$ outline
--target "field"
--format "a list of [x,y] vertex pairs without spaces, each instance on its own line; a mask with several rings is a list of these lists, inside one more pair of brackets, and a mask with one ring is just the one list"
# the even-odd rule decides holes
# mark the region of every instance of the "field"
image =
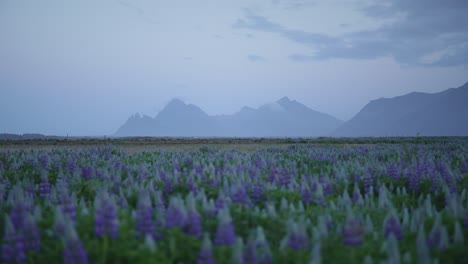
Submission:
[[256,263],[468,263],[467,241],[468,237],[468,138],[419,138],[305,139],[191,139],[160,138],[0,140],[0,236],[2,247],[0,259],[5,263]]

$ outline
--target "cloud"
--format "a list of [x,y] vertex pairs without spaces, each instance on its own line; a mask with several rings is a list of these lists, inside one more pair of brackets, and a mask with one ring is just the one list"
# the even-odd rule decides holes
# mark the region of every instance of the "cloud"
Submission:
[[264,57],[254,54],[250,54],[247,56],[248,60],[250,60],[252,62],[263,62],[267,61]]
[[[247,10],[244,19],[239,19],[233,24],[234,28],[274,33],[295,42],[305,45],[311,49],[311,53],[307,55],[292,54],[289,58],[294,61],[302,62],[306,61],[331,59],[335,58],[356,59],[371,59],[385,57],[391,57],[401,64],[410,65],[439,66],[443,67],[454,66],[468,66],[468,15],[468,2],[463,0],[449,0],[445,1],[431,0],[414,0],[410,1],[400,0],[391,1],[383,0],[375,4],[366,6],[361,9],[363,15],[375,19],[379,17],[393,18],[394,22],[390,24],[384,24],[377,29],[348,32],[338,36],[331,36],[324,34],[290,29]],[[438,54],[431,60],[425,59],[432,54]]]

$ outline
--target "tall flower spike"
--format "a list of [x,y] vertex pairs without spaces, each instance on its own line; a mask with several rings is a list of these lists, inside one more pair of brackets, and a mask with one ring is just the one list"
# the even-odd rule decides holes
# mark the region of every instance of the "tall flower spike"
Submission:
[[60,206],[59,206],[64,214],[64,215],[68,216],[74,223],[76,220],[76,213],[77,209],[76,202],[76,197],[74,193],[70,196],[66,190],[62,190],[62,191],[59,195],[59,200]]
[[42,178],[41,182],[39,184],[39,195],[41,198],[45,198],[50,194],[51,190],[51,185],[46,174]]
[[215,245],[222,246],[230,246],[234,244],[235,242],[235,231],[229,211],[226,209],[221,213],[220,218],[219,224],[217,230],[215,240]]
[[212,248],[212,244],[208,234],[205,234],[204,237],[201,249],[198,256],[197,264],[214,264],[216,263],[214,258],[213,255]]
[[41,245],[41,241],[40,234],[33,217],[32,215],[27,215],[23,232],[25,240],[25,248],[28,250],[38,251],[39,250]]
[[259,261],[260,264],[268,264],[272,263],[272,254],[265,236],[263,228],[259,226],[256,231],[256,241],[255,239],[257,249],[257,253]]
[[118,234],[118,228],[117,209],[115,204],[113,200],[105,192],[104,194],[97,196],[95,200],[95,212],[94,216],[95,224],[95,234],[98,236],[108,235],[112,238],[116,238]]
[[302,222],[297,223],[293,222],[289,222],[288,225],[287,246],[292,249],[295,250],[301,250],[307,248],[309,244],[309,240],[305,226]]
[[468,209],[465,214],[464,221],[463,220],[463,225],[465,229],[468,229]]
[[26,253],[26,249],[25,240],[22,234],[17,233],[12,222],[9,217],[5,216],[5,230],[2,247],[2,263],[22,263],[26,262],[27,257]]
[[65,247],[63,255],[65,264],[88,264],[88,258],[87,253],[82,243],[79,239],[73,227],[70,224],[67,229],[67,233],[65,243]]
[[166,227],[168,228],[172,228],[176,227],[182,229],[183,229],[186,224],[187,220],[187,215],[183,201],[180,198],[176,197],[171,197],[169,206],[166,213]]
[[403,239],[403,233],[399,220],[394,214],[390,214],[386,219],[384,225],[384,234],[386,238],[388,238],[390,234],[394,234],[396,239],[400,240]]
[[140,192],[137,206],[136,215],[136,231],[141,237],[145,237],[147,234],[152,235],[154,230],[153,214],[153,210],[151,200],[148,193],[144,190]]
[[243,264],[244,262],[243,253],[244,249],[243,249],[244,247],[242,238],[238,237],[235,241],[232,252],[232,263],[235,264]]
[[243,254],[243,264],[256,264],[258,263],[257,252],[256,253],[257,247],[256,242],[253,236],[250,236],[244,249]]
[[196,208],[193,207],[188,209],[186,225],[184,229],[185,230],[187,234],[197,237],[200,237],[202,233],[201,218],[198,212],[197,212]]
[[343,241],[345,245],[350,246],[358,246],[362,245],[363,241],[363,238],[364,230],[360,223],[357,219],[353,218],[349,218],[351,219],[348,219],[345,226],[343,230]]

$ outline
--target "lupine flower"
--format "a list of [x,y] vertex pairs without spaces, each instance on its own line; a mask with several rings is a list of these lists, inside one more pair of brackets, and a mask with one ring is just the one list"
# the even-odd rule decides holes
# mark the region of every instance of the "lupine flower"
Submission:
[[68,222],[72,221],[67,217],[65,216],[61,210],[57,208],[55,211],[54,216],[54,220],[53,229],[57,237],[60,238],[64,237],[66,234],[67,227],[70,223]]
[[463,220],[463,225],[465,229],[468,229],[468,210],[465,214],[464,221]]
[[359,221],[353,218],[352,218],[347,221],[345,226],[343,230],[343,241],[345,245],[352,246],[358,246],[362,245],[363,241],[363,238],[364,230],[361,225]]
[[262,186],[259,184],[255,184],[251,187],[250,196],[253,201],[253,202],[257,203],[263,200],[265,195],[264,196],[264,191]]
[[20,230],[23,232],[25,241],[25,246],[26,250],[29,250],[36,251],[40,249],[41,244],[39,231],[33,218],[31,215],[28,215],[25,221],[24,230]]
[[186,211],[182,200],[178,198],[172,197],[174,198],[171,198],[170,204],[167,210],[166,215],[166,227],[168,228],[172,228],[177,227],[181,229],[186,225],[187,217]]
[[15,203],[11,211],[10,215],[13,226],[16,230],[20,230],[24,228],[24,224],[26,217],[26,216],[29,212],[31,208],[30,207],[25,201],[20,201]]
[[71,197],[66,191],[62,191],[59,195],[59,201],[60,205],[59,206],[65,216],[68,216],[74,223],[76,220],[76,212],[77,208],[76,203],[76,197],[73,193]]
[[387,239],[390,234],[394,234],[396,239],[400,240],[403,239],[403,232],[400,223],[398,219],[395,215],[389,215],[385,221],[384,226],[384,234]]
[[12,222],[9,217],[5,217],[5,232],[3,240],[2,251],[2,263],[22,263],[26,262],[27,257],[26,252],[26,245],[24,236],[16,231]]
[[241,185],[236,187],[232,193],[231,198],[233,203],[241,204],[243,205],[247,205],[248,203],[248,196],[245,188]]
[[243,252],[243,247],[244,249],[242,238],[237,237],[236,240],[232,249],[232,262],[230,263],[237,264],[242,264],[244,263]]
[[154,230],[153,215],[153,210],[151,200],[148,193],[145,191],[141,191],[139,196],[136,213],[136,230],[140,236],[145,237],[147,234],[152,235]]
[[205,234],[204,237],[202,246],[198,256],[197,264],[214,264],[216,263],[212,252],[212,244],[208,234]]
[[71,227],[69,226],[67,231],[68,235],[67,235],[65,243],[65,247],[63,255],[65,264],[87,264],[88,262],[88,256],[86,251],[82,243],[79,239],[77,235],[75,230]]
[[306,229],[303,223],[299,222],[301,223],[290,222],[288,225],[287,246],[292,249],[295,250],[301,250],[307,248],[309,244],[309,240]]
[[118,234],[118,228],[117,209],[112,199],[108,195],[104,194],[103,195],[97,196],[95,200],[95,212],[94,216],[95,228],[95,234],[98,236],[102,236],[106,234],[112,238],[116,238]]
[[444,226],[439,225],[435,225],[431,230],[427,238],[427,243],[430,248],[444,249],[448,246],[448,242],[447,231]]
[[244,247],[243,258],[243,264],[257,264],[258,262],[256,250],[257,248],[256,241],[252,238],[254,237],[250,237],[245,248]]
[[199,214],[195,208],[190,208],[188,211],[186,225],[184,229],[185,230],[187,234],[197,237],[200,237],[202,233],[201,218]]
[[92,167],[88,166],[84,166],[86,167],[82,167],[81,172],[82,177],[87,180],[91,179],[92,177],[93,170]]
[[303,187],[301,191],[302,201],[307,204],[312,202],[313,200],[312,193],[309,188],[305,187],[304,189]]
[[41,198],[45,198],[46,197],[50,194],[51,190],[51,185],[48,180],[48,177],[46,176],[44,176],[39,184],[39,194]]
[[257,227],[256,233],[256,237],[255,241],[257,248],[257,254],[259,261],[260,264],[268,264],[272,263],[272,255],[262,227]]
[[220,222],[217,229],[215,240],[215,245],[222,246],[229,246],[234,244],[235,242],[235,230],[228,210],[226,210],[221,214],[220,218]]

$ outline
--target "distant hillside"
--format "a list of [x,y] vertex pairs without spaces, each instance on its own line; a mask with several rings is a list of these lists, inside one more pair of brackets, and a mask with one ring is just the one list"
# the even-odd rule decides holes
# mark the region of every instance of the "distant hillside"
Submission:
[[329,135],[333,131],[343,122],[329,115],[315,111],[296,101],[284,97],[274,103],[266,104],[257,109],[245,107],[233,115],[209,116],[197,106],[185,103],[177,99],[172,100],[155,118],[137,115],[132,116],[116,132],[115,136],[161,136],[184,137],[305,137],[312,137]]
[[[4,133],[0,133],[0,140],[25,140],[40,139],[44,139],[51,138],[50,136],[46,136],[41,134],[14,134]],[[52,138],[57,138],[55,137],[54,137]]]
[[366,136],[414,136],[418,135],[429,136],[468,136],[468,82],[459,88],[452,88],[439,93],[432,94],[415,92],[406,95],[388,99],[384,98],[372,101],[368,104],[356,115],[351,119],[340,126],[332,135],[337,136],[359,137]]

